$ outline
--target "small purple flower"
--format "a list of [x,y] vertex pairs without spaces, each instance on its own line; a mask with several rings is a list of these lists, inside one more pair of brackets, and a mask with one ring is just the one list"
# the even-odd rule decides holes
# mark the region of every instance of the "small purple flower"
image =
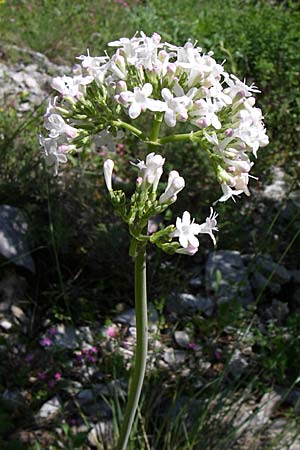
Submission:
[[46,347],[50,347],[52,344],[52,340],[50,338],[46,337],[42,339],[41,344],[42,346]]
[[188,345],[189,349],[194,350],[196,349],[196,344],[194,342],[190,342]]
[[52,327],[48,329],[47,332],[50,336],[55,336],[57,333],[57,329],[54,327]]
[[89,351],[90,351],[90,353],[98,354],[96,353],[98,353],[98,349],[96,347],[92,346]]
[[39,377],[37,378],[41,381],[44,381],[46,379],[46,375],[44,371],[40,371],[37,376]]
[[92,355],[88,355],[87,357],[88,361],[92,363],[96,363],[96,358],[93,356]]
[[220,350],[216,350],[214,354],[216,360],[219,361],[221,360],[222,355]]
[[51,388],[51,389],[55,387],[56,383],[54,380],[50,380],[48,383],[48,387]]
[[60,372],[56,372],[54,375],[54,379],[58,381],[62,378],[62,374]]
[[25,362],[29,362],[28,363],[32,361],[34,358],[33,354],[29,354],[24,357]]

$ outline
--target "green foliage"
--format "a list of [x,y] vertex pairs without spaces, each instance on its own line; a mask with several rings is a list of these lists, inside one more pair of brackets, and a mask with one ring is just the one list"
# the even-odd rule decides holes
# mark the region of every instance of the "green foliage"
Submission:
[[284,328],[273,322],[269,324],[265,333],[255,329],[256,340],[256,344],[259,348],[258,357],[258,361],[263,369],[264,377],[271,380],[275,383],[288,386],[299,381],[299,363],[298,365],[300,350],[300,317],[299,313],[288,318],[286,326]]

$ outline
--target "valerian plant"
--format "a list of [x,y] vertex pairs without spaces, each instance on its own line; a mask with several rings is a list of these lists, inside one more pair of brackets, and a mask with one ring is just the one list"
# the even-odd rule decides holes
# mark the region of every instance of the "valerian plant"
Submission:
[[[130,253],[135,263],[135,298],[137,337],[135,360],[128,396],[128,401],[118,441],[117,450],[125,450],[137,408],[146,368],[147,344],[146,246],[152,243],[169,254],[180,253],[193,256],[198,250],[199,244],[197,236],[202,233],[209,234],[215,244],[213,231],[217,231],[217,215],[211,207],[210,215],[203,224],[196,224],[188,211],[184,212],[182,218],[178,217],[175,225],[171,225],[152,233],[148,232],[149,218],[164,212],[176,200],[179,193],[185,186],[185,179],[174,169],[169,173],[167,187],[163,193],[159,193],[159,182],[162,175],[165,159],[155,151],[167,143],[181,141],[194,141],[207,154],[222,190],[222,194],[218,201],[223,202],[244,193],[250,195],[248,186],[252,162],[249,155],[256,157],[258,149],[268,144],[261,110],[255,106],[254,94],[260,92],[254,84],[248,85],[224,70],[224,65],[216,62],[212,52],[205,53],[189,40],[182,48],[161,40],[160,34],[154,33],[150,38],[141,31],[130,38],[122,38],[107,45],[116,52],[100,56],[82,55],[77,58],[82,63],[73,69],[73,76],[54,77],[52,87],[60,94],[49,101],[44,124],[49,133],[47,137],[39,136],[46,162],[57,172],[60,163],[66,163],[68,154],[95,145],[103,145],[112,151],[125,132],[130,133],[146,144],[149,152],[144,161],[132,162],[138,171],[135,191],[129,201],[122,190],[113,190],[113,160],[107,159],[104,163],[104,177],[113,206],[128,226],[131,237]],[[150,134],[136,125],[143,116],[152,124]],[[181,134],[171,133],[179,122],[186,123],[190,131]],[[161,136],[161,126],[164,121],[168,134]]]

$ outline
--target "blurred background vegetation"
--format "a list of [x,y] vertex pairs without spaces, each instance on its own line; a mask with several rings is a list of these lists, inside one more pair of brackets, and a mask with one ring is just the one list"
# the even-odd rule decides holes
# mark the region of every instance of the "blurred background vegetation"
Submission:
[[[162,40],[182,46],[189,38],[207,51],[213,50],[217,62],[226,59],[226,70],[257,85],[263,91],[257,97],[258,106],[262,108],[270,141],[269,146],[260,150],[253,172],[260,180],[251,182],[252,197],[218,206],[220,230],[218,237],[218,249],[239,250],[242,254],[261,255],[268,254],[291,270],[300,269],[299,205],[290,199],[299,190],[300,152],[300,7],[298,1],[236,0],[195,0],[151,1],[55,0],[7,1],[0,2],[0,62],[9,65],[31,62],[31,53],[20,52],[20,48],[40,52],[56,65],[73,66],[76,57],[90,49],[91,55],[101,55],[107,48],[105,44],[122,36],[130,37],[139,29],[150,35],[155,31],[162,35]],[[42,328],[42,318],[46,316],[54,323],[61,321],[90,325],[96,320],[104,322],[121,308],[133,305],[133,282],[130,267],[127,231],[115,216],[107,198],[102,177],[102,158],[99,154],[82,153],[63,168],[58,178],[51,177],[44,167],[36,134],[41,130],[46,101],[21,115],[4,97],[0,104],[0,203],[19,207],[26,212],[30,226],[30,237],[37,270],[35,275],[26,275],[29,284],[27,299],[35,317],[28,339],[34,340]],[[289,388],[299,374],[300,343],[298,338],[300,330],[300,313],[295,311],[281,327],[273,323],[268,340],[260,329],[256,329],[257,363],[262,377],[257,380],[257,367],[242,384],[248,386],[252,376],[257,382],[253,389],[263,389],[276,383]],[[164,151],[169,167],[179,169],[189,185],[166,219],[173,220],[184,208],[193,211],[196,218],[202,221],[212,203],[220,194],[220,190],[202,150],[191,144],[166,146]],[[149,274],[149,290],[152,300],[162,306],[171,290],[183,292],[196,268],[202,272],[210,244],[203,238],[203,250],[193,261],[184,257],[170,258],[157,252],[150,253]],[[191,326],[216,339],[229,324],[244,328],[252,316],[236,310],[224,310],[221,316],[208,319],[200,326],[196,319],[182,319],[183,326]],[[133,176],[129,163],[145,150],[131,138],[125,137],[125,154],[116,155],[118,175],[124,188],[130,192],[128,182]],[[271,182],[274,167],[283,168],[290,189],[281,203],[262,201],[260,193]],[[175,447],[181,426],[174,421],[176,432],[168,443],[153,444],[153,450],[176,448],[180,450],[198,448],[192,443],[185,447],[182,443]],[[144,405],[150,402],[154,412],[156,407],[152,390],[157,380],[150,379]],[[154,431],[160,425],[145,412],[146,425]],[[220,439],[210,445],[209,449],[228,448]],[[289,304],[292,288],[288,287],[281,299]],[[270,300],[265,289],[259,300],[266,303]],[[5,260],[0,266],[4,271],[12,269]],[[207,413],[204,407],[202,427]],[[71,439],[69,448],[77,448]],[[174,381],[174,392],[179,389]],[[139,443],[141,450],[145,444]]]

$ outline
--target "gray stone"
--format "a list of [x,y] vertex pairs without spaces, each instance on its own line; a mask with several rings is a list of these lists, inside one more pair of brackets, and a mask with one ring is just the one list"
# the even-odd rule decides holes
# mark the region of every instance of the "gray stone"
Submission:
[[185,331],[181,331],[177,330],[174,334],[174,338],[177,345],[183,348],[189,348],[190,340],[188,333]]
[[196,277],[192,278],[189,282],[190,286],[195,289],[197,289],[201,287],[203,283],[202,279],[199,277]]
[[[128,310],[127,310],[120,314],[116,316],[113,320],[115,323],[119,323],[131,326],[132,327],[136,327],[136,320],[135,309],[133,308]],[[154,331],[157,329],[158,315],[156,309],[152,303],[148,303],[148,313],[149,329]]]
[[300,272],[299,268],[298,270],[294,269],[296,270],[292,270],[291,273],[292,281],[297,284],[300,284]]
[[271,293],[276,294],[277,294],[281,291],[281,287],[280,284],[271,282],[272,281],[268,281],[268,278],[261,273],[259,272],[253,272],[250,277],[250,282],[253,289],[259,293],[260,291],[264,289],[268,289]]
[[288,390],[286,394],[282,389],[281,395],[282,393],[283,400],[286,405],[291,406],[294,408],[295,415],[300,413],[300,390],[298,389],[293,389],[292,391]]
[[282,321],[286,318],[289,313],[289,309],[288,304],[280,301],[276,299],[273,299],[272,302],[271,306],[267,308],[265,312],[267,320],[268,319],[275,319],[281,321]]
[[114,433],[113,422],[112,420],[108,420],[106,421],[102,421],[93,426],[92,430],[89,432],[88,436],[88,440],[90,444],[98,448],[99,448],[99,444],[103,446],[104,442],[106,445],[113,442]]
[[94,421],[111,419],[112,415],[112,411],[111,409],[105,401],[100,399],[94,399],[94,401],[86,402],[81,404],[81,408],[84,414]]
[[266,199],[277,202],[280,202],[286,198],[289,188],[288,184],[285,179],[286,176],[284,171],[279,167],[272,167],[272,184],[266,185],[261,195]]
[[9,321],[6,319],[1,319],[0,322],[0,327],[4,329],[5,331],[9,331],[12,328],[13,324]]
[[244,306],[252,303],[254,299],[248,278],[247,272],[240,254],[238,251],[220,250],[215,252],[211,252],[206,263],[206,288],[208,292],[213,292],[217,300],[218,304],[235,301]]
[[60,401],[58,397],[56,396],[44,403],[35,417],[36,421],[39,422],[47,419],[51,419],[57,415],[61,410],[62,406]]
[[247,360],[239,350],[237,348],[233,354],[231,358],[228,366],[228,370],[231,375],[235,378],[237,379],[241,377],[246,371],[249,365],[248,361]]
[[249,268],[252,272],[258,272],[264,275],[268,279],[272,275],[270,282],[275,283],[282,285],[288,283],[291,279],[291,273],[282,265],[275,263],[271,255],[265,254],[267,255],[260,255],[255,258],[250,265]]
[[10,408],[14,409],[22,407],[25,405],[24,399],[19,389],[7,389],[3,392],[2,397],[2,399],[7,407]]
[[164,350],[163,357],[164,361],[171,366],[179,366],[185,363],[187,356],[186,352],[182,350],[175,350],[172,348],[165,348]]
[[85,404],[89,403],[95,400],[95,395],[91,389],[85,389],[81,391],[76,396],[81,406]]
[[55,334],[54,339],[55,344],[64,348],[70,349],[74,349],[78,347],[78,339],[76,335],[76,331],[74,327],[71,325],[58,324],[56,328],[57,333]]
[[209,316],[213,313],[213,303],[211,299],[190,294],[186,293],[180,293],[176,294],[174,293],[170,295],[167,301],[166,308],[169,313],[183,314],[187,314],[204,313]]
[[29,246],[27,238],[28,225],[22,212],[17,208],[7,205],[0,205],[0,254],[1,254],[15,264],[24,267],[30,271],[35,273],[35,267],[34,262],[30,254]]

